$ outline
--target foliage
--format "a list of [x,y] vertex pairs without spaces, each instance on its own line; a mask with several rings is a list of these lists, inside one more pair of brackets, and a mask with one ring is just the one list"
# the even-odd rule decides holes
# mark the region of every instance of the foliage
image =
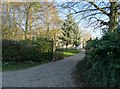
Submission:
[[63,24],[62,29],[62,35],[61,39],[64,41],[66,45],[71,44],[75,45],[75,46],[79,45],[80,41],[80,35],[79,26],[78,25],[70,14],[66,16],[68,17],[67,18]]
[[63,55],[64,49],[63,48],[59,48],[55,50],[55,60],[59,60],[64,58],[64,53]]
[[3,46],[2,54],[3,58],[3,62],[12,62],[10,61],[21,62],[28,61],[39,62],[47,60],[51,60],[52,58],[52,42],[47,40],[43,38],[38,38],[40,39],[37,39],[21,41],[17,42],[19,41],[7,40],[3,40],[2,44]]
[[79,74],[83,80],[83,82],[89,86],[94,86],[101,87],[99,86],[108,87],[120,87],[120,33],[114,32],[108,32],[110,33],[105,33],[105,35],[100,39],[96,39],[92,41],[88,41],[88,42],[85,48],[86,50],[86,57],[82,61],[81,60],[77,66],[77,71],[78,69]]

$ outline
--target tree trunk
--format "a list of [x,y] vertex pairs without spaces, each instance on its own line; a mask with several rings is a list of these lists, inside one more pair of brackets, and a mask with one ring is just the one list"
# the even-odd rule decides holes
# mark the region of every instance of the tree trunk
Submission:
[[77,46],[75,46],[75,51],[77,48]]
[[27,39],[27,35],[28,29],[28,17],[26,16],[25,28],[25,39]]
[[50,35],[49,26],[49,22],[47,22],[47,38],[50,39]]
[[26,16],[25,29],[25,39],[27,39],[28,27],[29,14],[29,12],[28,8],[26,8],[26,14],[25,12]]
[[32,39],[32,10],[33,9],[29,8],[30,9],[29,14],[29,25],[30,35],[30,39]]
[[114,32],[115,28],[116,29],[118,25],[118,12],[117,7],[118,9],[118,3],[116,2],[111,2],[110,11],[109,18],[109,22],[108,27],[109,25],[109,31]]
[[52,61],[55,61],[56,59],[56,45],[54,41],[55,40],[52,40],[53,44],[52,42],[52,49],[53,57]]
[[67,45],[66,43],[66,51],[67,49],[68,43]]

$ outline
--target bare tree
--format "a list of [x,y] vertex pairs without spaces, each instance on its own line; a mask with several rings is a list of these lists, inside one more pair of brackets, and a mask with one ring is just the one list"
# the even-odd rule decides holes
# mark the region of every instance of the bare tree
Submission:
[[114,0],[114,2],[110,0],[106,2],[102,1],[98,2],[89,2],[86,0],[87,1],[75,2],[69,2],[62,4],[62,7],[69,10],[70,12],[79,18],[79,21],[83,20],[87,20],[85,21],[90,22],[89,25],[90,26],[92,26],[93,27],[94,25],[94,28],[107,26],[109,31],[113,31],[112,32],[117,28],[118,24],[118,18],[119,12],[118,14],[118,9],[120,9],[120,7],[118,3],[119,3],[119,0]]

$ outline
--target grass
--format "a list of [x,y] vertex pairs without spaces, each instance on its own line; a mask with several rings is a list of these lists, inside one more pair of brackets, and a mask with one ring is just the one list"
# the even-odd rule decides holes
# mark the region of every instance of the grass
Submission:
[[11,71],[15,70],[19,70],[26,69],[42,64],[47,63],[47,61],[45,62],[37,63],[31,64],[33,63],[18,63],[12,64],[2,65],[2,69],[1,67],[2,71],[6,71],[13,70]]
[[70,50],[65,50],[63,53],[65,58],[66,57],[73,56],[79,53],[80,51],[80,50],[68,49]]
[[56,54],[57,52],[57,56],[58,55],[64,56],[62,57],[64,58],[76,55],[77,54],[81,51],[79,50],[72,49],[68,49],[66,50],[65,48],[62,52],[62,50],[57,50]]
[[[2,65],[2,66],[0,66],[0,69],[2,69],[2,71],[9,71],[10,70],[14,71],[14,70],[22,70],[22,69],[27,69],[27,68],[30,68],[39,65],[50,62],[50,61],[45,61],[46,62],[34,63],[34,64],[33,63],[9,63],[10,64]],[[63,59],[63,58],[70,57],[70,56],[73,56],[77,54],[80,52],[80,50],[68,49],[66,51],[65,49],[63,51],[62,50],[57,50],[57,52],[56,53],[58,57],[58,59]],[[1,68],[2,67],[2,68]]]

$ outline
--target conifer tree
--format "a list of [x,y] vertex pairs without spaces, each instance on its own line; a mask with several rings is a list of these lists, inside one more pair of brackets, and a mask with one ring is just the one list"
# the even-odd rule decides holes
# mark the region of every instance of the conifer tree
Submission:
[[80,41],[80,32],[79,28],[78,23],[77,24],[71,14],[68,14],[67,17],[68,18],[64,21],[61,29],[62,29],[62,37],[61,38],[64,43],[66,46],[66,50],[67,48],[67,46],[70,44],[72,44],[76,46],[79,45]]

